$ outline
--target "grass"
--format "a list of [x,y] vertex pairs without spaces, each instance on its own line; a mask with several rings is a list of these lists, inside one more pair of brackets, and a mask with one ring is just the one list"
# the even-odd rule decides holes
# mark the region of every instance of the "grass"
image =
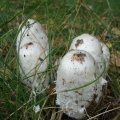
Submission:
[[[57,58],[64,55],[68,49],[73,38],[83,33],[88,33],[93,34],[106,43],[110,48],[111,54],[119,55],[116,53],[120,52],[120,28],[120,9],[119,11],[120,1],[118,0],[114,1],[114,0],[78,0],[51,0],[30,0],[32,1],[26,0],[11,0],[13,1],[6,0],[2,0],[0,6],[1,13],[0,14],[0,120],[4,120],[8,119],[13,120],[38,120],[36,119],[45,120],[73,120],[64,115],[62,117],[62,111],[59,110],[55,104],[55,96],[52,92],[54,87],[53,81],[55,80],[54,74],[54,63]],[[24,21],[29,18],[32,18],[38,20],[46,30],[49,39],[50,51],[49,60],[50,64],[47,72],[49,76],[50,88],[47,94],[41,94],[37,96],[36,101],[30,98],[31,89],[29,89],[20,82],[20,76],[18,66],[18,62],[15,43],[18,32],[18,28],[22,21]],[[111,62],[109,72],[108,71],[109,79],[109,83],[106,89],[106,93],[103,97],[101,104],[96,107],[94,112],[92,111],[90,112],[90,116],[94,116],[100,114],[102,114],[96,118],[100,120],[119,120],[119,109],[113,110],[120,106],[120,70],[119,65],[115,64],[115,62]],[[32,107],[36,104],[40,104],[42,111],[36,114],[35,114]],[[108,111],[105,115],[104,112],[113,108],[112,112]],[[116,31],[113,30],[115,27]],[[117,58],[120,59],[120,57]]]

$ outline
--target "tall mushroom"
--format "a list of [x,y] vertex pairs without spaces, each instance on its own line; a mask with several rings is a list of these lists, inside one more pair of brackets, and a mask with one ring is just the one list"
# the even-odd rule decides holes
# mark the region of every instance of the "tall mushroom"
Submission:
[[56,88],[57,97],[56,104],[58,104],[63,111],[63,112],[69,116],[74,118],[79,119],[83,118],[85,115],[85,111],[87,107],[89,107],[93,100],[94,101],[97,103],[102,95],[102,87],[103,85],[101,84],[102,78],[103,80],[102,76],[99,76],[99,73],[97,64],[93,57],[88,52],[81,50],[70,50],[62,59],[60,62],[57,73]]
[[47,81],[45,77],[46,76],[41,75],[42,72],[45,72],[46,68],[47,70],[48,62],[48,51],[49,53],[48,39],[45,32],[44,31],[41,25],[36,21],[32,19],[28,19],[24,26],[21,25],[17,39],[16,45],[17,49],[17,52],[19,60],[19,66],[22,79],[22,82],[28,86],[33,88],[36,92],[40,92],[41,90],[42,89],[47,86]]

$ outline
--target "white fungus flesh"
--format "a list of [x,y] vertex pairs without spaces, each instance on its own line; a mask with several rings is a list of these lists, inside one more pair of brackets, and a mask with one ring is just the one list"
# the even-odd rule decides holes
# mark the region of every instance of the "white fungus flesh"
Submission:
[[86,51],[93,56],[99,67],[99,71],[101,75],[102,73],[104,77],[104,73],[106,70],[106,64],[108,64],[108,61],[105,60],[103,55],[102,50],[101,42],[95,37],[89,34],[83,34],[79,36],[75,38],[74,38],[71,44],[70,49],[84,50]]
[[[95,101],[97,104],[100,99],[102,95],[102,86],[101,82],[103,78],[99,76],[98,67],[96,62],[92,56],[88,52],[81,50],[70,50],[62,59],[58,68],[57,74],[56,87],[56,91],[57,95],[56,104],[60,106],[64,113],[71,117],[78,119],[80,119],[84,117],[85,115],[85,109],[90,106],[91,102],[94,101]],[[85,86],[81,88],[80,87],[80,86]],[[77,89],[78,88],[80,89]]]
[[16,46],[17,46],[17,50],[19,61],[19,66],[22,80],[21,81],[28,86],[33,88],[35,90],[39,92],[44,88],[47,87],[47,81],[45,77],[42,73],[43,72],[47,69],[48,63],[48,39],[44,31],[41,26],[37,21],[30,19],[29,18],[25,25],[21,28],[20,29],[17,39]]
[[108,47],[102,42],[101,43],[102,49],[103,57],[106,63],[106,72],[108,70],[110,62],[110,52]]

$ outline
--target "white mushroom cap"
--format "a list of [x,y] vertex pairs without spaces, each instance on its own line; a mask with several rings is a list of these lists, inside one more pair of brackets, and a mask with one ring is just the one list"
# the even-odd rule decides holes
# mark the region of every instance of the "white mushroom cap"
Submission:
[[26,24],[21,29],[18,35],[16,43],[17,47],[17,51],[19,59],[20,67],[20,71],[22,78],[22,82],[26,84],[26,85],[35,88],[36,86],[39,92],[41,90],[41,86],[45,85],[46,86],[47,86],[45,78],[41,77],[41,75],[40,73],[45,71],[47,69],[48,63],[48,58],[47,56],[49,51],[48,50],[48,39],[44,31],[39,23],[34,20],[30,19],[29,19]]
[[94,58],[98,59],[99,57],[100,55],[101,57],[102,51],[101,45],[98,39],[91,35],[87,34],[83,34],[79,36],[75,38],[74,38],[71,44],[70,49],[73,49],[84,50],[90,53]]
[[33,70],[40,68],[40,70],[38,71],[42,72],[46,70],[47,66],[47,62],[45,58],[46,57],[44,53],[44,52],[39,45],[40,44],[29,42],[31,43],[25,44],[26,45],[22,47],[19,52],[19,57],[21,66],[24,70],[26,73],[32,72],[32,71],[36,72]]
[[46,58],[45,60],[45,55],[43,51],[40,48],[39,44],[35,43],[28,43],[19,50],[19,55],[20,67],[21,73],[23,77],[23,78],[27,76],[28,78],[22,81],[23,83],[27,84],[27,85],[32,87],[32,83],[37,79],[36,77],[40,76],[37,74],[39,74],[47,69],[47,63],[48,65]]
[[[60,106],[64,113],[65,113],[69,116],[78,119],[83,118],[85,115],[84,111],[90,104],[93,100],[97,102],[98,102],[102,94],[102,86],[100,82],[102,80],[101,76],[98,80],[96,80],[98,77],[98,71],[97,73],[98,67],[94,59],[88,52],[80,50],[70,50],[62,59],[58,68],[57,75],[56,85],[56,89],[57,97],[56,104],[60,105]],[[76,89],[76,90],[73,88],[80,88],[78,87],[83,86],[85,85],[87,86],[80,89]],[[93,82],[92,84],[87,85],[86,84],[90,83]],[[94,98],[95,94],[98,97]],[[95,80],[97,81],[94,81]]]
[[[45,32],[44,31],[40,23],[32,19],[28,19],[28,20],[24,26],[23,26],[18,35],[16,44],[17,48],[17,52],[18,50],[21,46],[23,46],[27,43],[31,42],[35,42],[39,44],[40,44],[41,48],[46,49],[48,49],[49,45],[48,47],[48,39]],[[21,24],[20,26],[22,26]]]
[[105,67],[105,62],[103,57],[101,44],[99,40],[95,37],[91,35],[87,34],[83,34],[79,36],[75,38],[74,38],[71,44],[70,49],[84,50],[86,51],[93,56],[96,62],[98,63],[100,74],[104,71]]

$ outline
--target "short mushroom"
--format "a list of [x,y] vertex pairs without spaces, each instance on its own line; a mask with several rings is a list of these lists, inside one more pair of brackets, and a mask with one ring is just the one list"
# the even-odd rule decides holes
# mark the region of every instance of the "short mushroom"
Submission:
[[[57,97],[56,104],[60,106],[64,113],[71,117],[78,119],[80,119],[84,117],[85,115],[85,109],[90,106],[90,105],[93,100],[94,100],[97,104],[100,99],[102,95],[102,88],[103,86],[100,81],[103,79],[102,76],[99,76],[99,73],[97,64],[93,57],[88,52],[81,50],[70,50],[62,59],[60,62],[57,73],[56,88]],[[97,97],[94,97],[95,96]]]

